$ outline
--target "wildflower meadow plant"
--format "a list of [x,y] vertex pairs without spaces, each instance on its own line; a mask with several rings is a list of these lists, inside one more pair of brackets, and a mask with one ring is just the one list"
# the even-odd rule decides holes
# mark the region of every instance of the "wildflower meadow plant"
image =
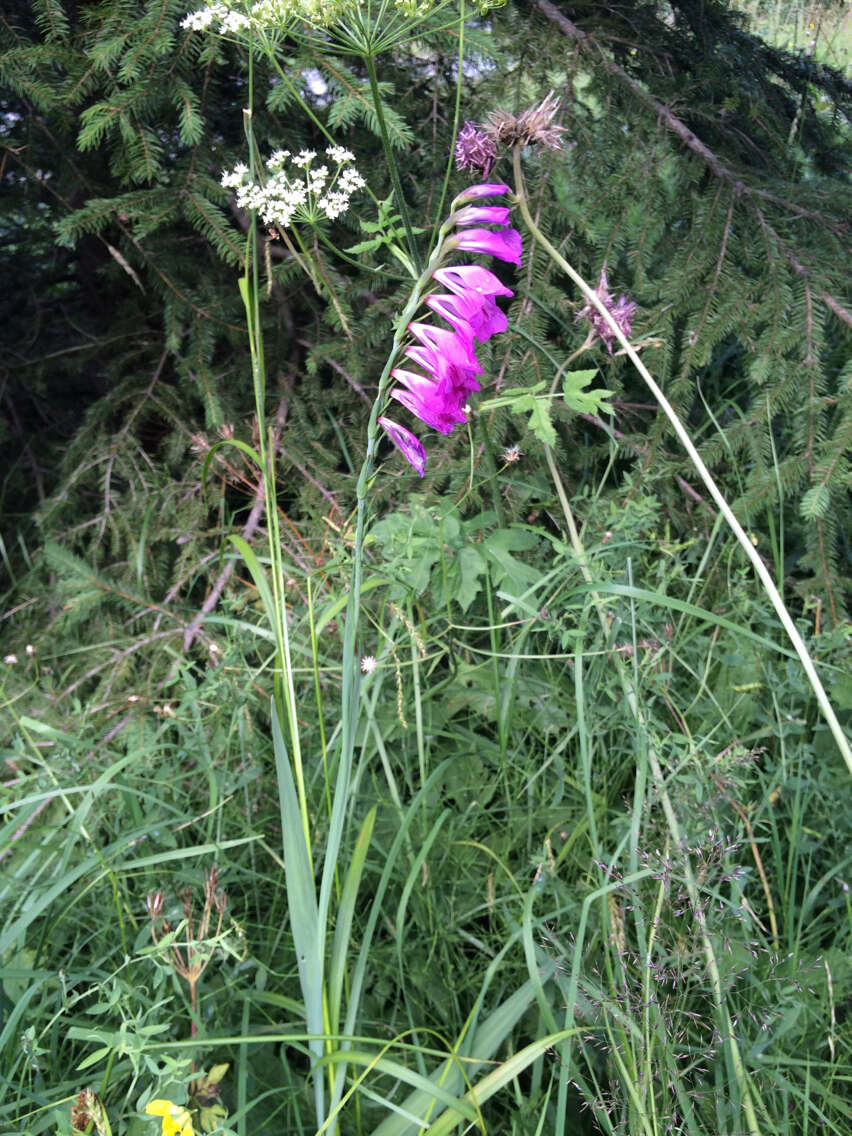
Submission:
[[335,220],[349,209],[350,199],[355,192],[365,187],[366,182],[354,167],[355,155],[339,145],[329,145],[324,152],[336,168],[332,172],[326,163],[316,165],[317,151],[303,150],[294,156],[287,150],[276,150],[265,163],[269,174],[264,184],[252,183],[248,167],[242,164],[223,174],[221,180],[222,187],[234,190],[236,205],[240,209],[257,213],[265,224],[287,229],[296,221],[314,226],[322,220]]
[[[72,1098],[72,1129],[112,1136],[105,1108],[137,1109],[128,1131],[146,1136],[215,1136],[233,1113],[234,1132],[448,1136],[454,1130],[567,1134],[583,1124],[572,1108],[581,1095],[604,1104],[590,1125],[614,1133],[776,1131],[758,1093],[771,1075],[793,1101],[769,1046],[796,1018],[749,1050],[727,980],[722,920],[745,917],[749,872],[727,867],[737,848],[709,827],[700,841],[677,793],[703,747],[669,689],[714,702],[713,743],[730,716],[715,698],[711,660],[636,633],[645,582],[633,577],[633,534],[606,532],[595,550],[595,513],[614,504],[603,484],[621,461],[616,430],[601,487],[579,486],[583,524],[577,524],[553,404],[583,412],[590,432],[614,409],[594,370],[570,372],[573,360],[590,352],[606,374],[635,366],[768,590],[851,770],[852,756],[805,647],[768,573],[631,338],[645,317],[613,250],[594,288],[569,263],[570,249],[604,230],[596,217],[551,242],[526,189],[524,163],[557,164],[568,133],[554,93],[518,113],[493,109],[482,123],[462,120],[464,88],[523,90],[534,76],[512,71],[511,84],[464,59],[465,20],[489,0],[216,0],[184,17],[188,59],[204,59],[193,34],[225,35],[237,49],[207,53],[213,90],[218,53],[247,89],[247,159],[220,175],[241,228],[212,200],[205,220],[224,230],[230,264],[238,263],[248,337],[202,290],[177,306],[157,379],[192,321],[218,352],[214,320],[228,327],[228,374],[249,372],[235,353],[247,345],[255,415],[214,431],[220,408],[209,398],[210,432],[189,443],[204,468],[193,501],[219,472],[222,494],[215,535],[243,510],[248,522],[227,538],[254,586],[226,594],[223,574],[185,635],[166,683],[144,682],[113,643],[126,606],[161,611],[144,562],[179,559],[190,599],[203,593],[201,572],[175,550],[203,514],[156,535],[146,513],[133,558],[138,588],[118,593],[103,572],[86,574],[74,629],[109,584],[108,665],[135,684],[102,706],[118,723],[74,764],[85,772],[71,794],[54,781],[51,760],[75,751],[64,729],[34,735],[28,716],[6,758],[9,790],[34,766],[38,779],[23,826],[7,814],[1,895],[30,884],[4,933],[2,994],[22,1039],[0,1076],[45,1130],[40,1093],[60,1049],[79,1071],[106,1065],[101,1084]],[[417,85],[446,92],[447,53],[459,48],[453,132],[432,115],[445,167],[436,180],[412,93],[389,101],[405,43]],[[719,1102],[704,1129],[656,1104],[710,1058]],[[667,550],[687,586],[651,593],[684,619],[739,629],[698,606],[707,564]],[[301,561],[285,540],[294,486],[282,487],[282,461],[310,476],[312,497],[296,516],[320,521]],[[470,481],[460,488],[440,451],[460,450],[478,414],[485,476],[471,445]],[[797,889],[777,806],[767,793],[764,847]],[[92,47],[81,74],[130,73],[119,35]],[[45,658],[21,638],[0,665],[0,685],[20,682]],[[142,252],[128,184],[121,213],[102,203],[93,234],[127,216],[125,253]],[[702,1025],[676,1034],[663,1019],[693,982]],[[833,878],[813,855],[808,893],[787,905],[798,925]],[[297,107],[305,117],[277,150],[254,129]],[[512,445],[487,413],[497,404],[531,417]],[[115,95],[86,110],[129,133],[132,124]],[[327,463],[306,469],[286,452],[296,433]],[[233,853],[247,868],[225,895],[217,866]],[[209,855],[200,904],[181,872]],[[208,179],[208,164],[188,125],[181,149]],[[419,955],[408,949],[425,925],[409,920],[416,904],[427,912],[429,941]],[[483,1107],[501,1090],[518,1100],[517,1117]],[[115,844],[99,843],[100,811],[116,810]],[[407,553],[393,561],[380,533],[396,525]],[[204,1071],[202,1051],[219,1044],[233,1064]],[[138,719],[122,760],[110,757],[109,741]],[[149,935],[130,910],[156,871],[147,900]],[[217,630],[204,655],[189,650],[202,621]],[[254,117],[260,74],[274,76],[268,104]],[[75,954],[90,937],[100,953],[87,974]],[[112,976],[99,944],[111,934],[121,951]],[[360,225],[369,239],[339,251],[333,240]],[[158,764],[136,785],[124,773],[141,766],[140,748]],[[642,688],[644,652],[669,655]],[[567,296],[542,278],[556,266],[576,289]],[[267,367],[262,328],[276,326],[275,367]],[[379,223],[356,216],[360,193],[378,206]],[[630,218],[607,249],[634,248]],[[326,94],[305,98],[311,73],[327,76]],[[655,536],[638,550],[643,571],[663,543]],[[217,106],[215,154],[232,138]],[[61,548],[53,552],[71,582],[82,574]],[[112,884],[115,916],[94,888],[102,877]],[[725,765],[721,755],[699,785],[711,791]],[[495,376],[488,364],[495,338],[507,361]],[[56,1078],[66,1111],[79,1082]],[[831,1006],[831,1076],[841,1082]],[[291,283],[304,270],[324,302]],[[333,385],[341,374],[356,393],[346,404]],[[451,578],[467,558],[464,602]],[[248,909],[245,933],[228,914],[238,903]],[[211,608],[219,597],[234,604],[216,624]],[[621,512],[657,509],[650,493]],[[621,1118],[611,1089],[620,1076],[625,1084]],[[131,261],[109,243],[115,274]],[[228,723],[212,737],[208,706]],[[451,200],[459,173],[476,182]],[[776,947],[781,938],[762,874]],[[638,200],[623,177],[618,200]],[[477,19],[478,52],[491,30]],[[66,46],[60,21],[48,37]]]
[[[526,146],[558,147],[563,129],[553,121],[559,104],[551,97],[516,118],[502,112],[492,117],[489,138],[512,147],[514,194],[505,183],[482,182],[456,196],[398,318],[367,423],[365,454],[356,485],[349,585],[343,628],[340,716],[334,781],[328,795],[328,827],[321,866],[314,864],[315,846],[302,753],[277,526],[274,455],[259,430],[257,460],[263,471],[270,530],[271,577],[267,579],[252,550],[238,543],[266,602],[275,631],[280,675],[271,715],[283,833],[286,893],[304,1008],[317,1126],[335,1134],[340,1111],[353,1090],[346,1091],[347,1065],[372,1062],[339,1038],[355,1034],[373,923],[361,946],[344,1014],[343,973],[349,922],[334,919],[332,907],[349,813],[363,685],[375,681],[378,665],[359,645],[365,542],[380,430],[421,478],[428,460],[427,444],[389,411],[396,403],[423,425],[445,436],[468,421],[470,399],[483,390],[484,370],[477,356],[477,345],[506,330],[507,318],[497,302],[514,294],[488,266],[454,261],[470,253],[519,267],[523,244],[520,232],[509,224],[509,204],[486,203],[489,198],[512,199],[537,243],[577,284],[588,306],[580,313],[593,327],[580,352],[601,341],[610,349],[617,341],[670,413],[670,409],[628,340],[636,305],[624,295],[614,304],[604,275],[596,292],[579,276],[539,229],[528,208],[520,154]],[[703,916],[695,877],[685,856],[684,872],[690,903],[695,912],[720,1032],[724,1031],[747,1125],[756,1125],[756,1109],[725,1003],[716,950]],[[263,421],[266,384],[257,294],[246,257],[246,275],[241,284],[248,318],[258,421]],[[550,444],[546,442],[546,458],[557,489],[574,554],[589,587],[595,583]],[[561,1027],[553,1015],[547,1020],[552,1032],[523,1052],[531,1060],[546,1046],[566,1045],[578,1030],[574,1018],[578,975],[573,974],[569,1003]],[[375,818],[375,805],[365,818],[357,838],[359,857],[350,867],[346,887],[347,912],[354,902]],[[654,752],[647,757],[655,785],[662,799],[673,846],[684,846],[679,821],[668,797],[660,758]],[[615,659],[625,699],[639,728],[648,731],[622,659]],[[303,172],[306,198],[313,192],[317,207],[327,183],[311,185],[312,152],[295,164]],[[301,176],[296,197],[288,197],[285,212],[292,220],[303,207]],[[434,1075],[445,1093],[455,1077],[447,1069]],[[411,228],[407,227],[411,268],[418,262]],[[294,178],[280,179],[281,195],[294,194]],[[436,1095],[427,1094],[412,1110],[433,1108]],[[291,156],[276,156],[273,179]],[[608,614],[595,597],[605,636]],[[266,203],[256,194],[252,202],[259,213]],[[509,450],[504,460],[515,461],[520,451]],[[242,171],[233,189],[244,186]],[[523,392],[521,401],[539,397]]]
[[153,1099],[145,1107],[146,1114],[161,1118],[161,1136],[195,1136],[190,1112],[185,1107],[178,1105],[167,1099]]
[[[399,384],[389,395],[421,421],[441,434],[450,434],[458,424],[466,423],[468,396],[482,389],[478,377],[483,372],[475,352],[475,341],[484,342],[507,327],[506,316],[496,304],[496,297],[513,295],[489,269],[474,265],[451,266],[443,262],[457,250],[472,251],[520,266],[522,247],[520,233],[508,226],[509,210],[506,206],[470,205],[466,202],[508,193],[508,186],[490,183],[471,187],[454,201],[451,215],[442,232],[446,233],[419,282],[415,295],[436,282],[450,291],[426,295],[422,303],[450,324],[450,328],[417,321],[409,322],[407,332],[419,342],[404,347],[403,354],[422,369],[418,372],[394,366],[389,373]],[[411,431],[383,415],[377,419],[387,436],[420,475],[424,476],[427,453]],[[494,228],[474,227],[491,224]]]

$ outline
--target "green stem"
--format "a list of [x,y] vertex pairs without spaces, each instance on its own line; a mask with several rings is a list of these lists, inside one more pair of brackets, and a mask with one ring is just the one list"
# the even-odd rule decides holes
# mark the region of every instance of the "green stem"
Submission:
[[[280,671],[276,703],[284,711],[288,729],[302,824],[308,859],[312,862],[310,827],[289,642],[275,477],[275,447],[268,445],[266,419],[266,374],[259,301],[260,289],[259,260],[257,248],[257,219],[252,217],[247,235],[244,274],[239,285],[246,313],[258,432],[258,444],[267,523],[277,652]],[[256,163],[256,147],[254,142],[252,109],[244,113],[244,124],[249,148],[251,175],[254,181]],[[253,55],[249,53],[249,107],[253,108]]]
[[513,163],[517,201],[527,227],[541,246],[578,287],[586,300],[596,308],[643,379],[667,418],[713,500],[751,563],[793,645],[811,685],[824,718],[851,773],[852,769],[852,748],[842,729],[803,640],[770,574],[746,533],[725,499],[672,406],[610,313],[593,290],[540,231],[529,210],[521,167],[520,147],[513,150]]
[[[459,42],[455,100],[452,134],[453,144],[457,136],[459,126],[464,54],[464,28],[466,15],[465,8],[465,0],[460,0],[459,28],[458,33]],[[442,217],[450,178],[452,173],[454,158],[453,148],[451,147],[446,169],[436,216]]]
[[409,254],[413,263],[418,269],[422,268],[422,260],[419,253],[400,179],[397,165],[391,144],[384,115],[375,66],[375,60],[371,53],[363,56],[369,78],[370,86],[386,159],[394,188],[395,197],[403,222]]
[[[356,485],[356,517],[352,569],[343,636],[340,758],[333,796],[318,908],[318,922],[321,939],[324,934],[333,877],[332,867],[336,867],[343,831],[343,816],[348,805],[359,709],[360,677],[358,650],[358,629],[363,576],[363,550],[367,519],[368,490],[373,471],[379,416],[386,403],[392,370],[407,333],[408,324],[413,317],[431,280],[433,272],[440,262],[444,243],[449,227],[446,222],[439,234],[438,241],[426,267],[416,282],[410,298],[399,318],[389,354],[379,379],[377,394],[368,420],[366,453]],[[341,1090],[346,1067],[342,1064],[332,1085],[332,1101]]]

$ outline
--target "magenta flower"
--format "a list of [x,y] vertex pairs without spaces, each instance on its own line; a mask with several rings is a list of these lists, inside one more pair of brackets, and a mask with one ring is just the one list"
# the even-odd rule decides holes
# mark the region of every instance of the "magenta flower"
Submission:
[[510,210],[505,206],[478,206],[470,205],[462,208],[455,215],[455,225],[460,226],[496,224],[508,225]]
[[521,266],[522,243],[520,234],[515,229],[507,229],[497,232],[482,228],[471,228],[446,240],[446,249],[459,249],[491,255],[501,260]]
[[408,330],[421,340],[422,346],[410,345],[403,353],[439,379],[448,378],[451,372],[455,377],[455,384],[470,390],[480,390],[474,376],[482,372],[473,350],[472,334],[461,336],[455,331],[420,323],[411,323]]
[[502,183],[485,183],[469,187],[455,198],[453,204],[454,209],[470,201],[485,197],[506,195],[509,191],[509,186]]
[[450,266],[436,269],[432,276],[457,295],[464,296],[472,292],[486,296],[514,296],[512,290],[504,286],[497,276],[489,270],[479,266],[471,265],[467,266]]
[[487,177],[497,160],[497,149],[495,141],[482,131],[478,129],[474,123],[467,122],[457,135],[454,151],[457,168],[461,171],[469,170],[481,176]]
[[[637,307],[636,303],[628,300],[625,295],[621,295],[617,304],[608,289],[608,283],[605,268],[602,268],[598,286],[594,291],[608,311],[625,337],[629,337],[632,332],[632,316]],[[588,303],[577,313],[575,320],[587,319],[593,330],[606,345],[610,354],[612,354],[612,346],[616,338],[615,333],[594,305]]]
[[462,335],[471,335],[482,343],[495,334],[506,330],[507,318],[491,296],[484,296],[477,293],[464,293],[460,295],[444,294],[431,295],[424,300],[428,306],[444,318]]
[[385,431],[392,442],[415,469],[421,478],[424,476],[427,455],[421,442],[412,432],[385,417],[379,417],[378,422]]
[[[404,348],[403,354],[422,368],[423,374],[397,367],[390,372],[399,384],[389,395],[423,422],[440,433],[450,434],[458,424],[467,422],[466,409],[468,394],[481,389],[476,376],[483,372],[474,350],[474,340],[484,341],[507,328],[507,318],[497,305],[496,296],[513,296],[494,273],[477,265],[438,267],[431,276],[449,291],[426,296],[425,304],[450,324],[450,328],[414,321],[407,326],[415,341]],[[460,209],[452,222],[457,226],[469,226],[445,241],[441,252],[446,253],[458,248],[494,256],[520,266],[522,247],[520,234],[507,226],[510,211],[504,206],[473,206]],[[379,418],[380,425],[422,478],[427,458],[422,444],[408,431],[386,418]],[[508,186],[485,184],[473,187],[455,199],[454,208],[471,200],[508,193]],[[480,226],[487,224],[502,226],[497,232]]]
[[457,424],[466,422],[467,418],[463,408],[466,403],[466,392],[454,385],[449,377],[438,381],[401,369],[394,369],[391,374],[408,389],[394,389],[390,394],[417,417],[440,433],[449,434]]
[[404,353],[409,358],[420,365],[431,377],[436,382],[447,382],[455,389],[461,392],[478,392],[481,388],[476,378],[476,373],[472,368],[462,367],[447,360],[439,354],[432,352],[429,348],[420,346],[413,346],[406,349]]

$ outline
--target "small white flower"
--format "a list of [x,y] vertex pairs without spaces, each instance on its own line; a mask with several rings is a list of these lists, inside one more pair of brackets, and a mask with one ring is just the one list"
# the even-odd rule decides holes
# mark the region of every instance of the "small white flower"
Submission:
[[31,644],[27,644],[25,648],[25,653],[29,659],[35,657],[35,647]]
[[519,446],[515,444],[508,447],[503,451],[502,456],[503,461],[509,464],[516,462],[523,456]]
[[239,187],[242,183],[245,175],[249,172],[247,166],[242,163],[238,163],[231,172],[224,171],[220,180],[220,184],[225,188],[234,188]]
[[222,17],[220,27],[220,32],[229,33],[236,33],[250,26],[250,21],[245,15],[235,12],[228,12]]
[[18,657],[14,654],[6,654],[3,660],[6,665],[12,666],[18,663]]
[[360,663],[360,668],[363,674],[370,675],[377,669],[377,661],[375,657],[371,655],[368,655],[361,658]]
[[240,209],[257,212],[266,224],[286,228],[295,221],[314,224],[323,218],[334,220],[348,210],[352,194],[367,184],[355,169],[343,164],[354,158],[344,147],[330,146],[326,152],[338,165],[332,173],[328,165],[310,166],[317,155],[314,150],[304,150],[295,156],[285,149],[276,150],[264,164],[271,174],[263,186],[246,181],[247,167],[241,164],[222,176],[222,186],[235,190],[236,204]]
[[326,153],[331,159],[340,164],[354,161],[354,155],[348,150],[340,146],[333,145],[326,148]]
[[187,14],[181,22],[180,27],[190,30],[202,31],[209,27],[214,19],[214,13],[210,8],[197,10],[196,12]]

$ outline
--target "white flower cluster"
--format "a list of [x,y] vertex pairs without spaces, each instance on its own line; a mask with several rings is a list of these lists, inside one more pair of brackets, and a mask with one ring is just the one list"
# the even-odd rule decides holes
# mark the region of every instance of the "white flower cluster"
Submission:
[[205,7],[187,14],[181,22],[181,27],[202,32],[215,24],[215,30],[221,34],[236,34],[251,28],[280,28],[294,19],[301,19],[320,26],[327,26],[341,15],[350,0],[257,0],[253,3],[232,3],[216,0]]
[[333,145],[326,148],[326,155],[337,167],[333,174],[325,164],[313,167],[316,151],[304,150],[294,156],[287,150],[276,150],[265,163],[270,175],[264,186],[248,181],[249,169],[242,163],[222,176],[221,183],[224,188],[234,190],[238,207],[244,210],[258,212],[265,224],[288,228],[295,220],[313,224],[324,218],[333,220],[348,210],[351,195],[367,184],[352,164],[355,156],[343,147]]

